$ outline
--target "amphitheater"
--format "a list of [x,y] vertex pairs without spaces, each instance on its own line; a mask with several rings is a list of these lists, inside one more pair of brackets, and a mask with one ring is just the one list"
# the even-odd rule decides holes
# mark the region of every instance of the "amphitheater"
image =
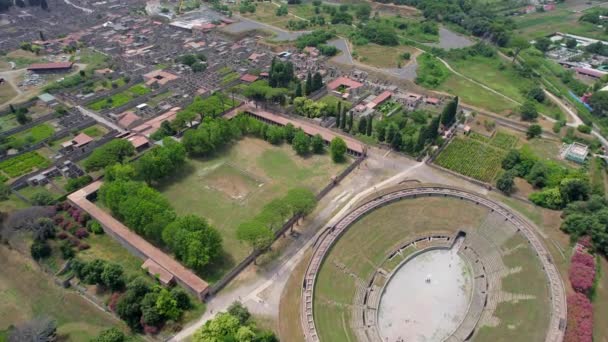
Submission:
[[562,341],[565,327],[566,305],[563,283],[547,251],[534,231],[534,226],[500,204],[474,193],[461,189],[429,185],[392,189],[366,200],[327,231],[317,241],[303,281],[301,314],[302,324],[307,341],[491,341]]

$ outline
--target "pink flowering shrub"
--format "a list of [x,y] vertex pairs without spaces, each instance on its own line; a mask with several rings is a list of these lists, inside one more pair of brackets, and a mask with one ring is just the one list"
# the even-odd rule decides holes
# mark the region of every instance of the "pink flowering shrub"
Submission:
[[577,251],[572,257],[571,262],[573,265],[576,264],[580,264],[595,268],[596,267],[595,263],[595,259],[591,254]]
[[85,250],[90,248],[90,245],[86,243],[83,242],[78,245],[78,250],[80,251]]
[[591,237],[589,236],[583,236],[578,240],[578,244],[586,248],[587,249],[591,249],[593,245],[592,242]]
[[588,253],[576,251],[571,260],[571,264],[569,272],[569,277],[571,284],[575,291],[588,295],[594,284],[596,269],[594,257]]
[[586,296],[580,293],[575,293],[567,297],[567,324],[566,333],[564,338],[564,342],[592,342],[593,338],[593,311],[592,304]]
[[68,234],[67,233],[62,231],[57,234],[57,238],[58,238],[62,240],[66,239],[68,236]]

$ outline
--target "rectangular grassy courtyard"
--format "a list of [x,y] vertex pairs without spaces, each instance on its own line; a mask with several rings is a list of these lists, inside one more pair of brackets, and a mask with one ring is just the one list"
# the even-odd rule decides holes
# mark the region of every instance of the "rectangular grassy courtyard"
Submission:
[[332,177],[339,174],[348,164],[334,164],[328,154],[299,157],[288,144],[276,146],[262,140],[251,138],[244,138],[212,158],[202,159],[188,159],[186,167],[161,184],[158,188],[168,199],[179,215],[194,214],[204,217],[221,233],[227,261],[210,274],[205,274],[205,281],[215,282],[220,276],[250,253],[250,248],[236,239],[237,226],[252,218],[261,211],[262,207],[274,199],[284,196],[287,191],[295,187],[305,187],[316,193],[329,183]]

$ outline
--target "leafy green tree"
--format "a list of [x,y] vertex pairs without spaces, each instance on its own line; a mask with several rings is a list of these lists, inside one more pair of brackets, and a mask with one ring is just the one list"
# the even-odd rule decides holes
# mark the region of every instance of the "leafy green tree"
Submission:
[[526,176],[526,180],[533,186],[537,188],[542,188],[546,185],[548,176],[548,171],[546,165],[541,161],[537,161],[532,167],[529,172]]
[[334,137],[336,138],[333,138],[330,144],[330,150],[331,156],[333,161],[337,163],[342,162],[345,160],[345,156],[347,149],[346,143],[345,143],[343,139],[339,137]]
[[126,158],[135,154],[135,149],[130,141],[121,139],[114,139],[108,143],[94,150],[90,157],[85,160],[84,164],[86,171],[95,171],[120,162],[123,162]]
[[296,128],[290,123],[288,123],[288,124],[284,126],[285,140],[290,144],[291,144],[295,136],[296,132]]
[[551,45],[551,41],[549,38],[545,37],[542,37],[537,39],[534,45],[536,49],[540,50],[540,51],[544,52],[548,51]]
[[134,179],[136,175],[134,166],[130,164],[124,164],[116,163],[105,168],[104,177],[106,182],[121,181],[128,181]]
[[324,146],[325,144],[323,138],[318,134],[317,134],[312,138],[311,143],[313,153],[318,154],[322,154],[324,150]]
[[596,116],[601,117],[608,116],[608,92],[602,91],[598,91],[593,94],[589,99],[589,104],[593,109],[592,113]]
[[228,313],[237,318],[240,324],[244,325],[248,323],[251,316],[247,308],[243,306],[241,302],[235,301],[230,305],[228,309]]
[[282,143],[283,142],[284,134],[284,130],[282,127],[274,125],[270,125],[266,131],[266,140],[272,144],[277,145]]
[[496,187],[501,191],[506,194],[511,194],[513,190],[515,185],[514,180],[514,173],[511,171],[507,171],[502,173],[502,174],[498,179],[496,183]]
[[542,132],[542,128],[541,126],[537,124],[532,124],[534,125],[530,125],[527,130],[526,133],[527,138],[530,139],[541,136]]
[[51,248],[49,244],[45,241],[43,241],[35,240],[31,246],[30,249],[31,256],[36,260],[38,260],[49,257],[51,254]]
[[520,153],[519,151],[515,149],[511,149],[507,154],[503,160],[502,163],[502,168],[506,170],[509,170],[514,168],[520,161]]
[[301,97],[303,96],[302,84],[299,80],[296,85],[296,88],[294,94],[294,98]]
[[186,266],[195,269],[200,270],[215,260],[220,256],[222,249],[222,240],[217,230],[208,224],[206,220],[194,215],[188,215],[179,218],[165,227],[162,232],[162,240]]
[[220,313],[212,320],[207,321],[203,327],[194,334],[193,338],[193,342],[227,341],[227,337],[234,337],[240,326],[238,319],[228,313]]
[[563,179],[559,186],[559,191],[563,200],[566,204],[571,202],[578,201],[583,201],[588,199],[591,191],[589,184],[586,180],[575,178]]
[[519,36],[513,36],[509,41],[509,47],[512,49],[513,53],[513,58],[512,63],[514,63],[521,51],[528,48],[530,45],[528,41],[524,38]]
[[371,115],[368,120],[367,123],[366,130],[365,134],[368,136],[371,136],[373,131],[373,115]]
[[528,101],[523,102],[525,103],[520,107],[520,111],[521,119],[525,121],[531,121],[535,120],[538,116],[538,113],[536,107],[534,103],[528,100]]
[[569,49],[575,49],[578,44],[577,40],[573,38],[568,38],[566,41],[566,47]]
[[158,293],[158,295],[155,306],[159,314],[168,319],[173,320],[177,320],[181,316],[182,310],[179,309],[177,302],[166,288],[161,288]]
[[174,287],[171,291],[171,295],[176,302],[178,308],[182,310],[187,310],[191,308],[192,308],[192,303],[190,298],[186,292],[180,288],[178,287]]
[[306,215],[310,213],[315,208],[317,201],[315,195],[310,190],[303,188],[295,188],[290,190],[289,190],[284,200],[288,203],[292,210],[294,214]]
[[402,144],[402,136],[401,132],[396,132],[393,137],[393,138],[391,142],[391,147],[396,150],[399,151],[401,150]]
[[100,276],[102,284],[106,287],[113,291],[119,290],[123,288],[125,284],[124,279],[124,274],[122,266],[112,263],[106,263],[104,266]]
[[295,135],[292,142],[292,146],[298,155],[305,155],[309,153],[311,144],[310,139],[302,130],[298,130],[295,134]]
[[258,250],[263,250],[267,248],[272,244],[274,237],[273,233],[270,229],[260,222],[253,220],[255,221],[250,221],[240,224],[237,229],[237,238],[242,241],[247,242],[253,249]]
[[34,205],[44,206],[53,204],[55,201],[52,195],[45,191],[41,191],[43,192],[38,192],[33,195],[32,194],[31,200]]
[[534,87],[528,91],[527,96],[530,99],[532,99],[540,103],[544,102],[545,98],[545,94],[542,88],[538,87]]

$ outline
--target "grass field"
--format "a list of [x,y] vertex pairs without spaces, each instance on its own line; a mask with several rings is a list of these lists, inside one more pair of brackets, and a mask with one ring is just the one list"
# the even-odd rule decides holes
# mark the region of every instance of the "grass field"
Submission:
[[[355,341],[354,332],[350,325],[351,306],[355,295],[356,281],[367,281],[373,272],[397,245],[429,231],[455,231],[461,229],[487,234],[492,231],[485,221],[492,214],[486,209],[472,203],[452,198],[440,198],[432,197],[402,200],[378,209],[359,220],[336,243],[325,260],[318,275],[315,290],[314,306],[315,310],[315,321],[321,340],[336,341]],[[521,244],[524,245],[503,258],[506,266],[516,270],[508,276],[502,279],[503,290],[518,294],[530,295],[536,297],[500,304],[494,315],[502,320],[496,327],[481,329],[489,337],[501,333],[507,336],[516,336],[527,341],[542,341],[544,330],[539,328],[548,324],[548,296],[545,276],[533,251],[525,247],[528,243],[517,235],[496,247],[504,251]],[[495,243],[501,239],[503,226],[491,224],[491,229],[498,229],[496,239],[492,236],[485,237]],[[491,341],[491,338],[475,337],[475,341]],[[338,268],[337,264],[344,265],[345,269]],[[534,285],[527,284],[533,280]]]
[[[537,81],[531,78],[524,77],[517,72],[510,63],[497,57],[490,58],[478,56],[463,59],[449,60],[450,65],[457,71],[466,76],[520,103],[522,103],[526,100],[525,93],[530,89],[537,85]],[[559,117],[561,114],[561,110],[547,100],[546,103],[537,104],[539,112],[546,114],[552,117]],[[510,107],[518,107],[518,105],[498,95],[491,93],[493,98],[499,98],[510,103]]]
[[501,163],[507,152],[507,151],[483,143],[478,140],[460,136],[454,138],[444,150],[439,155],[434,162],[443,167],[467,176],[486,182],[492,182],[497,175],[501,168]]
[[502,246],[503,252],[509,249],[516,248],[513,252],[503,257],[504,265],[511,269],[522,268],[517,272],[502,278],[502,291],[533,296],[532,300],[521,300],[514,302],[505,302],[499,303],[494,314],[498,318],[500,323],[495,327],[483,326],[476,335],[475,341],[502,341],[506,342],[526,336],[526,341],[544,341],[546,332],[542,327],[546,327],[549,321],[549,315],[546,309],[550,306],[549,292],[545,275],[535,253],[529,248],[517,248],[518,246],[525,246],[529,243],[522,237],[517,235],[513,237]]
[[507,115],[517,108],[517,104],[514,103],[483,88],[476,84],[454,74],[450,74],[450,76],[436,88],[438,90],[459,96],[462,102],[469,104],[473,106],[486,109],[499,114]]
[[608,40],[608,34],[601,28],[587,22],[582,22],[577,19],[586,12],[578,13],[574,12],[568,9],[568,5],[564,3],[556,5],[556,11],[531,13],[514,19],[517,26],[516,32],[528,38],[532,39],[558,32],[568,33],[603,40]]
[[104,98],[94,102],[88,105],[87,107],[93,110],[99,111],[99,110],[115,108],[119,107],[126,104],[132,100],[137,97],[142,96],[152,91],[142,84],[137,84],[122,92],[116,94],[108,98]]
[[198,214],[208,219],[221,232],[224,248],[227,253],[226,263],[210,274],[204,274],[206,280],[214,281],[229,268],[248,254],[250,249],[236,239],[236,230],[239,224],[255,216],[266,203],[285,194],[288,189],[298,186],[305,187],[317,192],[329,182],[332,176],[337,175],[346,165],[335,165],[327,155],[314,155],[304,158],[297,156],[289,145],[275,146],[261,140],[250,138],[244,138],[226,150],[219,153],[217,157],[201,160],[189,159],[185,167],[170,179],[159,186],[159,190],[166,196],[179,214]]
[[[372,43],[354,47],[354,51],[358,57],[358,61],[365,64],[381,68],[397,68],[399,65],[404,66],[414,59],[417,53],[417,50],[408,46],[382,46]],[[406,52],[411,54],[410,60],[404,60],[401,56]]]
[[8,82],[3,82],[0,86],[0,105],[1,105],[9,101],[17,95],[17,93],[12,86],[7,83]]
[[48,275],[43,273],[27,258],[14,251],[9,250],[4,246],[0,246],[0,258],[3,270],[0,275],[0,331],[7,329],[12,324],[16,324],[33,318],[37,316],[50,316],[58,322],[58,333],[61,340],[88,342],[102,330],[114,326],[122,326],[121,323],[108,314],[100,310],[74,292],[61,289],[52,282]]

